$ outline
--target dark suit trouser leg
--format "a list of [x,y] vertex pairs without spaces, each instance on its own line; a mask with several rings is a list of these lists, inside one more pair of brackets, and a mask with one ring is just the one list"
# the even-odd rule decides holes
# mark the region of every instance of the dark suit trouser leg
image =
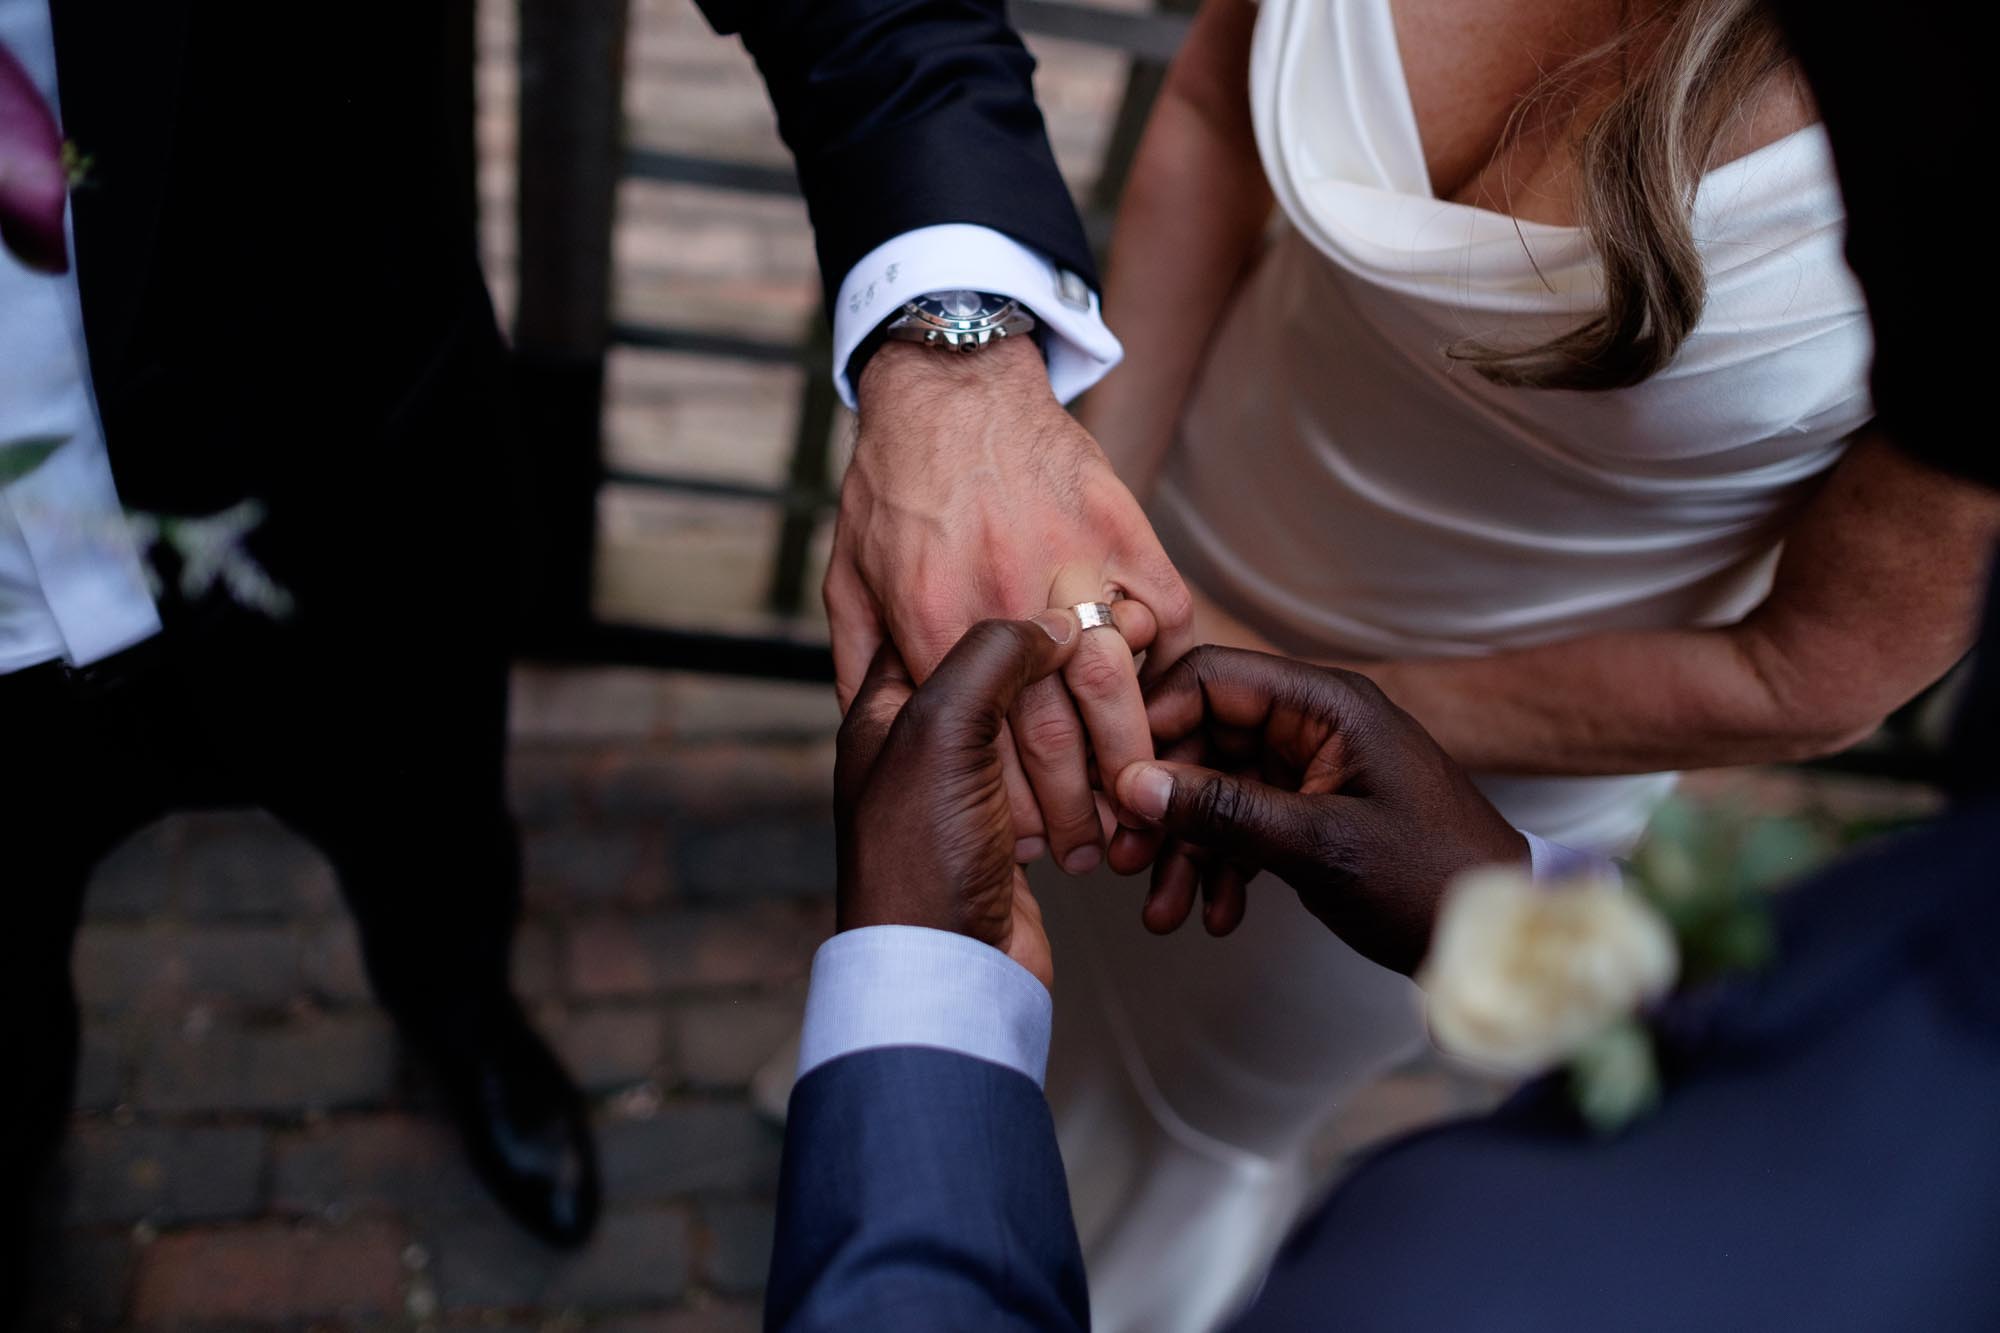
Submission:
[[51,854],[53,840],[25,838],[10,817],[5,882],[10,902],[5,946],[0,946],[0,1034],[9,1091],[0,1101],[0,1328],[10,1328],[29,1287],[37,1249],[35,1233],[40,1191],[62,1137],[72,1100],[80,1039],[80,1022],[70,977],[70,957],[88,869]]
[[427,1053],[441,1057],[463,1047],[506,1000],[510,943],[519,904],[518,843],[504,800],[507,668],[503,654],[481,642],[391,632],[379,624],[344,627],[337,633],[303,627],[249,626],[235,643],[202,650],[200,665],[186,673],[187,689],[200,698],[227,769],[243,778],[248,801],[267,808],[326,853],[357,922],[369,974],[382,1002]]
[[520,905],[519,844],[504,799],[506,668],[498,659],[475,667],[468,663],[426,683],[404,682],[404,698],[375,694],[372,726],[357,718],[355,734],[330,747],[323,765],[300,769],[270,801],[272,811],[320,847],[330,859],[357,923],[369,974],[379,997],[412,1039],[437,1058],[463,1047],[507,1000],[510,945]]
[[69,963],[90,872],[129,832],[171,809],[223,805],[264,806],[326,853],[356,918],[372,982],[407,1034],[436,1059],[472,1048],[508,1010],[509,947],[519,899],[518,845],[503,799],[507,665],[501,653],[445,640],[412,647],[408,636],[333,635],[249,620],[222,632],[180,639],[142,674],[107,697],[81,696],[60,680],[30,687],[0,676],[0,758],[11,781],[0,811],[0,889],[7,907],[0,934],[0,1052],[8,1094],[0,1097],[0,1329],[26,1285],[33,1200],[60,1141],[72,1101],[80,1032]]
[[80,1019],[71,978],[71,958],[89,874],[103,854],[160,810],[145,773],[128,762],[114,742],[114,715],[99,704],[78,701],[59,685],[0,676],[0,770],[6,774],[7,796],[0,810],[0,894],[5,900],[4,928],[0,928],[0,1069],[7,1090],[0,1098],[0,1327],[5,1327],[26,1292],[34,1254],[31,1233],[38,1193],[62,1138],[72,1102],[80,1039]]

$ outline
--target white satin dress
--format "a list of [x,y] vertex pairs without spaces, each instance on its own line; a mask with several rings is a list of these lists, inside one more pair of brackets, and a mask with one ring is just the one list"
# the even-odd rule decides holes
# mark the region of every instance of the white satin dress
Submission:
[[[1601,393],[1498,387],[1441,351],[1466,336],[1521,346],[1578,324],[1600,302],[1601,274],[1587,235],[1433,197],[1387,0],[1264,0],[1254,40],[1250,89],[1259,151],[1288,224],[1235,296],[1204,365],[1150,512],[1182,574],[1230,613],[1300,656],[1350,659],[1472,655],[1604,630],[1730,623],[1764,597],[1784,527],[1871,411],[1865,381],[1871,346],[1861,295],[1841,257],[1844,217],[1824,131],[1812,126],[1710,172],[1698,192],[1694,227],[1710,272],[1707,311],[1671,366],[1636,387]],[[1273,880],[1253,884],[1245,927],[1221,942],[1190,926],[1162,941],[1138,925],[1145,880],[1038,878],[1060,975],[1050,1087],[1090,1272],[1095,1326],[1110,1333],[1196,1333],[1245,1296],[1311,1186],[1304,1151],[1348,1094],[1417,1050],[1423,1038],[1415,987],[1347,950]],[[1488,779],[1481,785],[1516,825],[1569,845],[1616,854],[1631,846],[1673,778]]]

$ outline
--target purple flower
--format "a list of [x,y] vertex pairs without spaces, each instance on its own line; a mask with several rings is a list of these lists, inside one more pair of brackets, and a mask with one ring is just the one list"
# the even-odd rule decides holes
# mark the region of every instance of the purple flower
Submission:
[[30,268],[50,273],[64,273],[68,267],[63,225],[68,179],[56,119],[30,76],[4,45],[0,45],[0,242]]

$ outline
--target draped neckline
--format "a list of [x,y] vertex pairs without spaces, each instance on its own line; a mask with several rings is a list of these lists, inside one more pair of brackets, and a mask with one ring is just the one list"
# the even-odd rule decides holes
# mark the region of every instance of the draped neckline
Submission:
[[[1494,284],[1518,294],[1531,286],[1567,300],[1596,285],[1598,265],[1586,231],[1574,225],[1536,221],[1438,196],[1433,187],[1389,0],[1264,0],[1258,41],[1253,49],[1252,94],[1260,148],[1287,214],[1318,248],[1352,268],[1406,281],[1423,275],[1482,288]],[[1802,208],[1823,215],[1825,200],[1801,198],[1833,179],[1823,126],[1815,121],[1713,168],[1698,185],[1695,209],[1699,237],[1770,233],[1770,223]],[[1728,267],[1728,256],[1715,256],[1718,269]]]

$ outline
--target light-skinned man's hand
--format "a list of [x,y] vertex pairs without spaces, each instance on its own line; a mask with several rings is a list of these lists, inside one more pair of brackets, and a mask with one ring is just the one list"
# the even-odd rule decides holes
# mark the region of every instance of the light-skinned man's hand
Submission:
[[836,768],[836,810],[838,853],[837,929],[889,924],[920,926],[963,934],[999,949],[1051,986],[1053,965],[1038,909],[1014,855],[1014,833],[1003,773],[1004,721],[1026,691],[1072,664],[1085,634],[1069,611],[1047,611],[1028,621],[986,621],[973,626],[919,689],[890,643],[877,650],[841,727]]
[[1112,867],[1128,874],[1153,864],[1152,887],[1142,913],[1147,928],[1163,934],[1181,926],[1201,893],[1204,926],[1218,936],[1234,929],[1246,910],[1245,884],[1258,870],[1270,870],[1297,891],[1304,905],[1357,951],[1390,968],[1412,972],[1428,947],[1439,898],[1455,875],[1474,866],[1528,860],[1527,844],[1425,730],[1362,675],[1243,650],[1201,647],[1180,659],[1149,691],[1146,704],[1162,760],[1128,767],[1117,778],[1122,803],[1152,831],[1121,831],[1111,850]]
[[860,425],[855,455],[844,482],[825,592],[841,702],[848,706],[883,640],[892,642],[920,683],[975,621],[1125,596],[1137,604],[1120,613],[1120,633],[1086,632],[1059,676],[1031,686],[1011,713],[1005,770],[1017,859],[1030,859],[1046,846],[1065,869],[1081,874],[1100,863],[1114,812],[1091,784],[1091,755],[1107,782],[1127,765],[1153,756],[1134,654],[1147,649],[1150,672],[1191,647],[1191,600],[1136,502],[1090,437],[1053,397],[1038,350],[1020,338],[963,357],[892,341],[870,359],[858,385]]

